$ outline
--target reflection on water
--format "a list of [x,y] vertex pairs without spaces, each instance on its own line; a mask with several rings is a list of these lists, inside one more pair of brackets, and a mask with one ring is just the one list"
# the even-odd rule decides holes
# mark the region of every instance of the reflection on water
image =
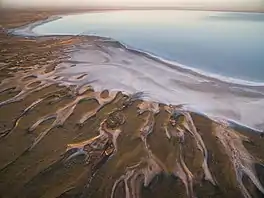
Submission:
[[263,16],[263,14],[261,13],[224,13],[226,14],[222,14],[210,16],[210,21],[211,19],[226,20],[232,20],[241,21],[245,21],[249,20],[247,21],[258,22],[262,22],[264,21]]
[[219,74],[226,76],[238,78],[253,81],[259,81],[263,82],[264,78],[264,58],[263,54],[264,48],[264,14],[246,13],[228,13],[195,11],[113,11],[115,12],[94,13],[82,14],[65,16],[58,20],[38,26],[33,31],[39,34],[51,35],[52,34],[60,35],[71,34],[93,34],[106,37],[110,37],[116,40],[120,41],[133,48],[140,49],[151,53],[166,59],[178,62],[184,65],[208,72]]

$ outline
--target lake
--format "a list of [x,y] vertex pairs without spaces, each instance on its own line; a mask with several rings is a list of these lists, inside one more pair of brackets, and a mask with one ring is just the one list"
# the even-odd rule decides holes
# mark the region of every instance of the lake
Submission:
[[256,13],[239,13],[223,12],[201,11],[151,10],[142,10],[140,11],[119,11],[95,12],[63,16],[60,19],[40,25],[34,28],[33,32],[42,35],[95,35],[104,37],[108,37],[121,42],[131,48],[147,52],[163,59],[179,63],[187,67],[212,74],[255,82],[264,82],[264,14]]
[[[242,197],[249,198],[264,197],[264,84],[262,76],[263,50],[263,14],[179,11],[108,11],[85,14],[58,16],[53,15],[56,10],[46,11],[4,10],[4,17],[0,19],[0,23],[4,29],[0,33],[1,52],[0,67],[0,191],[1,197],[42,198],[62,197],[113,198],[173,198],[177,197],[200,198]],[[28,24],[14,29],[6,29],[20,24]]]
[[59,63],[50,77],[44,76],[40,78],[52,80],[56,79],[56,83],[81,87],[89,85],[96,91],[108,90],[113,91],[120,91],[127,94],[143,93],[142,99],[166,104],[183,105],[186,109],[207,115],[214,119],[223,119],[236,122],[262,131],[264,127],[264,115],[261,111],[264,107],[264,14],[249,13],[214,12],[208,11],[143,10],[139,11],[102,11],[53,17],[45,21],[41,21],[16,29],[12,32],[17,35],[32,36],[54,35],[56,39],[63,38],[63,35],[93,35],[97,37],[74,37],[82,41],[78,44],[70,44],[65,52],[68,56]]

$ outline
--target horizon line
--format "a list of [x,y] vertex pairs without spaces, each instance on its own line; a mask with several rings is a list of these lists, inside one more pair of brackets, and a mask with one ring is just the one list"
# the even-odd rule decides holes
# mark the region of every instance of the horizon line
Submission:
[[50,10],[67,11],[67,10],[72,11],[76,10],[77,11],[89,11],[96,10],[94,11],[101,10],[184,10],[189,11],[187,10],[194,11],[221,11],[240,12],[256,12],[263,13],[264,11],[264,6],[263,8],[245,7],[225,7],[205,6],[84,6],[86,7],[80,6],[72,6],[70,7],[66,6],[58,7],[60,6],[53,7],[55,6],[43,6],[39,7],[31,6],[18,6],[20,7],[13,6],[10,6],[6,7],[0,7],[0,9],[13,9],[20,10],[35,9],[31,11],[38,10],[46,10],[46,9]]

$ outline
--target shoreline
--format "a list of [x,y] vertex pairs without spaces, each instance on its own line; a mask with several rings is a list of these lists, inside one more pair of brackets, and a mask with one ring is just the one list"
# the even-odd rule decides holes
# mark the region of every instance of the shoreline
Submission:
[[38,21],[28,24],[25,25],[20,27],[11,29],[7,29],[7,32],[15,36],[32,37],[44,37],[40,35],[38,35],[35,33],[33,31],[34,28],[43,24],[58,20],[59,19],[63,17],[59,15],[52,15],[46,19]]
[[[168,60],[161,57],[145,51],[129,46],[122,42],[111,38],[112,37],[104,37],[93,35],[94,34],[84,35],[78,34],[74,35],[68,34],[70,35],[39,35],[33,31],[33,29],[44,24],[61,19],[64,16],[72,15],[71,13],[69,14],[52,16],[47,19],[43,20],[30,24],[21,27],[15,28],[9,32],[17,36],[34,37],[46,38],[51,37],[49,38],[56,37],[70,36],[74,37],[83,36],[89,38],[94,38],[92,37],[100,38],[113,42],[117,43],[120,47],[130,51],[147,57],[151,59],[162,63],[168,66],[191,74],[195,74],[206,79],[215,81],[219,83],[229,84],[236,85],[247,88],[248,87],[264,87],[264,82],[246,80],[213,73],[185,65],[182,64],[175,61]],[[75,14],[83,14],[81,13],[72,13]]]
[[[203,114],[193,113],[180,106],[169,106],[162,103],[141,100],[141,93],[124,95],[120,92],[104,90],[97,91],[88,84],[94,79],[87,74],[88,81],[81,81],[86,77],[78,68],[74,69],[75,60],[78,56],[69,60],[71,53],[85,52],[84,56],[92,57],[91,64],[98,62],[98,66],[106,60],[99,57],[103,50],[106,55],[112,52],[118,52],[111,43],[94,38],[65,36],[48,39],[39,39],[39,37],[21,37],[0,32],[2,46],[0,60],[0,73],[1,85],[0,102],[11,99],[10,103],[1,106],[0,123],[0,194],[7,198],[21,198],[96,197],[111,197],[115,198],[132,197],[136,194],[143,198],[158,198],[162,197],[173,198],[177,195],[184,197],[211,197],[215,198],[228,197],[247,197],[248,193],[254,197],[261,197],[264,193],[264,169],[262,165],[264,161],[264,142],[263,135],[249,129],[238,126],[232,127],[225,121],[215,121]],[[32,21],[33,14],[25,20],[10,14],[10,20],[14,19],[20,21]],[[59,76],[61,70],[73,67],[72,72]],[[133,53],[131,59],[138,57],[138,64],[142,58]],[[89,65],[85,60],[79,59],[80,65],[83,61]],[[80,82],[73,86],[70,82]],[[126,50],[120,50],[126,53],[132,54]],[[96,41],[97,46],[90,45]],[[14,26],[10,21],[9,27]],[[108,47],[114,51],[107,51]],[[78,47],[84,50],[79,52]],[[241,178],[250,178],[245,181]]]
[[[190,74],[208,81],[212,81],[214,83],[218,83],[219,86],[234,86],[243,89],[252,88],[256,88],[253,90],[260,93],[258,94],[263,93],[264,83],[260,83],[248,81],[237,79],[232,78],[209,73],[193,68],[188,67],[175,62],[166,60],[162,58],[140,50],[132,48],[126,45],[119,41],[117,41],[111,38],[97,36],[91,35],[45,35],[38,35],[32,30],[36,27],[42,24],[48,23],[48,22],[60,19],[63,16],[59,15],[55,15],[50,17],[47,19],[26,25],[22,27],[14,28],[10,33],[16,36],[22,36],[36,38],[45,38],[49,39],[54,38],[61,39],[59,38],[70,37],[74,38],[83,37],[89,39],[89,38],[93,39],[98,38],[110,45],[113,43],[118,45],[117,48],[122,48],[128,51],[150,59],[154,61],[165,65],[172,70],[176,70],[180,72]],[[223,116],[211,115],[206,112],[202,111],[198,106],[185,104],[186,108],[195,113],[199,113],[207,115],[213,119],[216,116],[216,120],[220,120],[224,119],[231,123],[236,122],[237,124],[255,131],[258,132],[262,132],[262,130],[246,124],[242,122]],[[123,90],[124,93],[130,93],[124,90]],[[164,101],[157,101],[161,103],[164,103]]]

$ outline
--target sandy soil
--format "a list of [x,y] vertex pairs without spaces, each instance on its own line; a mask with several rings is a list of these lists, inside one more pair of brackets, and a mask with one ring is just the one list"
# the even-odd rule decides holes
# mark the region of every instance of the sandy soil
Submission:
[[[216,123],[205,117],[192,113],[183,111],[178,107],[171,107],[161,104],[143,102],[136,97],[105,91],[101,93],[96,93],[89,87],[80,94],[72,87],[60,86],[56,84],[43,85],[31,75],[18,80],[13,78],[35,70],[50,73],[65,56],[64,52],[69,46],[84,42],[89,38],[82,37],[36,38],[27,38],[17,37],[7,34],[6,29],[18,27],[38,20],[42,20],[52,15],[67,12],[65,11],[14,11],[6,10],[1,12],[0,23],[1,27],[0,38],[0,81],[9,83],[1,85],[0,102],[10,99],[20,93],[22,85],[26,84],[28,90],[33,90],[20,100],[0,106],[0,197],[6,198],[13,197],[48,197],[168,197],[241,197],[245,196],[263,197],[264,171],[262,164],[264,160],[264,141],[261,135],[242,127],[232,128],[221,123]],[[80,122],[86,116],[86,121]],[[178,112],[181,116],[175,116]],[[47,118],[46,115],[54,115]]]

